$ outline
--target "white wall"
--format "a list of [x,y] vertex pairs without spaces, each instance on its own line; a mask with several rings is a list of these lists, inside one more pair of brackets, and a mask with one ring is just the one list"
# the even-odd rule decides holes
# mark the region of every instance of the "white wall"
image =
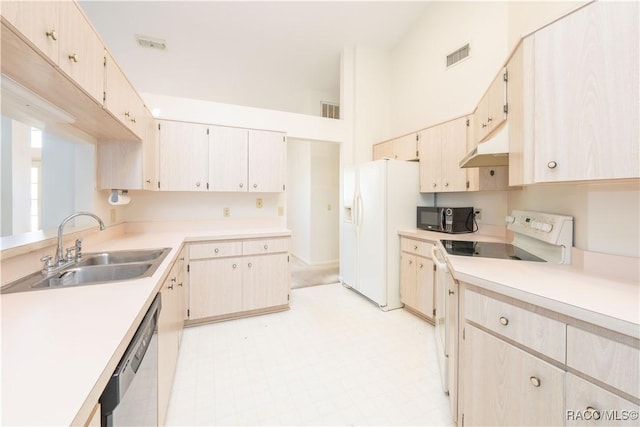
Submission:
[[287,216],[287,227],[292,231],[291,248],[291,253],[306,263],[311,264],[311,190],[311,142],[307,140],[301,140],[289,138],[287,142],[287,205],[288,209]]
[[[472,112],[507,56],[507,2],[448,2],[431,2],[418,22],[391,52],[391,129],[394,137],[401,135]],[[466,44],[470,43],[470,57],[451,67],[446,69],[446,56]]]

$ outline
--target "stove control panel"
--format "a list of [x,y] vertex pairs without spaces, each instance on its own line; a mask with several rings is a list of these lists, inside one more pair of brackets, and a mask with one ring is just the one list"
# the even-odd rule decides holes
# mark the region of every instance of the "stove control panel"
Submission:
[[538,212],[514,210],[511,215],[506,217],[507,228],[515,233],[526,236],[554,245],[561,245],[570,248],[573,242],[573,218],[569,216]]

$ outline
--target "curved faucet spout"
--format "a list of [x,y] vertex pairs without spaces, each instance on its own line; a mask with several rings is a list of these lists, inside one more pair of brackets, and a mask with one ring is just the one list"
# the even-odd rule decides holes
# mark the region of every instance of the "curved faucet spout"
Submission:
[[79,216],[89,216],[95,219],[99,224],[101,232],[105,229],[105,225],[101,218],[94,214],[89,212],[77,212],[70,215],[64,219],[61,223],[58,228],[58,235],[57,248],[55,262],[56,265],[60,265],[64,263],[63,250],[62,236],[63,230],[66,224],[71,220]]

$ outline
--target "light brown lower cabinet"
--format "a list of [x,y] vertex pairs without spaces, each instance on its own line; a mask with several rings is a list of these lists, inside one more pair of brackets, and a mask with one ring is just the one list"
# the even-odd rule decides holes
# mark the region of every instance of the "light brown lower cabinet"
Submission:
[[430,257],[431,251],[433,244],[427,242],[401,237],[400,272],[400,298],[405,307],[414,313],[432,322],[434,318],[434,264]]
[[559,426],[564,424],[563,385],[564,375],[563,371],[471,325],[467,325],[465,332],[464,401],[463,424],[469,426]]
[[289,269],[288,238],[272,238],[268,239],[248,239],[244,240],[195,243],[190,245],[189,274],[189,298],[188,321],[218,320],[240,316],[244,313],[286,307],[289,303],[290,277]]

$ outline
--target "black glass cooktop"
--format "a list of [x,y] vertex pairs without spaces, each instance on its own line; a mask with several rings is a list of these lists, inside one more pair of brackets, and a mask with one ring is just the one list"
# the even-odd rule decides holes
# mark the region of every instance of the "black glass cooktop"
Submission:
[[509,243],[486,242],[447,240],[441,240],[448,254],[465,256],[504,259],[544,262],[546,261],[532,254]]

